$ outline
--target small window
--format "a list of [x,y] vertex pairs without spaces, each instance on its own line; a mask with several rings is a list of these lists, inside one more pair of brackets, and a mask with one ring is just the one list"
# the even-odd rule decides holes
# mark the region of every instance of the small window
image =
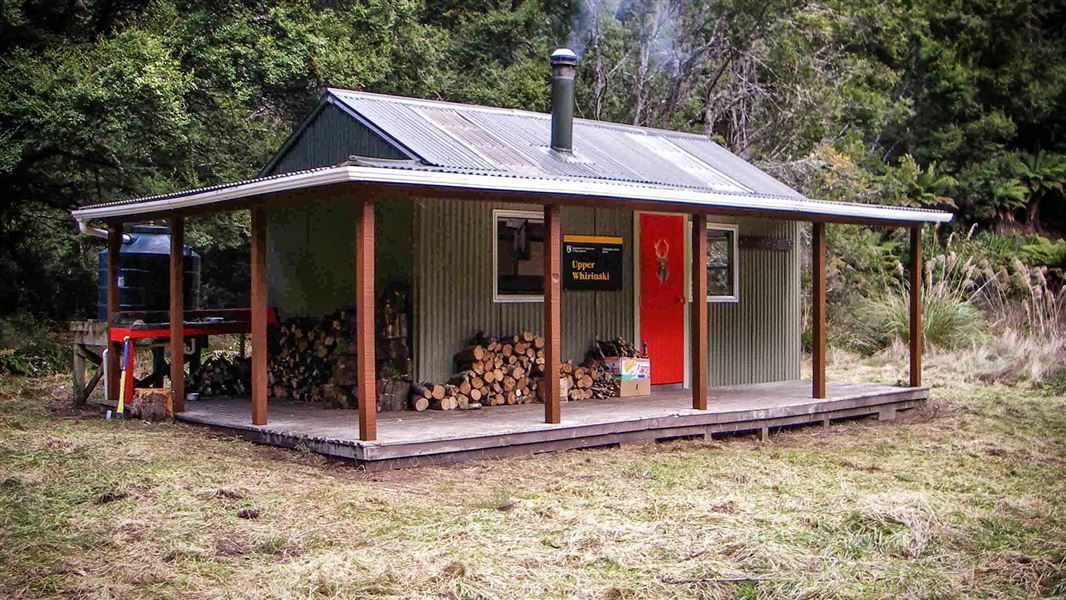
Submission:
[[495,232],[494,259],[495,270],[494,279],[494,302],[543,302],[544,287],[545,233],[543,214],[536,212],[529,212],[497,210],[493,212]]
[[708,225],[707,232],[707,250],[708,302],[738,302],[737,239],[737,227],[730,225]]

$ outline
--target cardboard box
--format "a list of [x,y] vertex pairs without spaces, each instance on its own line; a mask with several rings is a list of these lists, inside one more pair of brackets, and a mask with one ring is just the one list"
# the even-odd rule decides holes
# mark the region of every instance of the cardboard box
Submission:
[[650,359],[646,358],[622,357],[605,357],[605,363],[607,368],[613,378],[622,380],[645,379],[650,380]]
[[636,379],[620,380],[616,382],[619,388],[617,397],[622,397],[645,396],[650,395],[650,379]]

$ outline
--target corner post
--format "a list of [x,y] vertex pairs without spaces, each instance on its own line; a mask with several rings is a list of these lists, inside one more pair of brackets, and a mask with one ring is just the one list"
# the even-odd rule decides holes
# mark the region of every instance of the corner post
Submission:
[[184,288],[183,281],[184,217],[176,216],[170,220],[170,248],[169,275],[170,295],[169,310],[170,332],[170,373],[173,413],[184,412]]
[[910,228],[910,252],[911,256],[910,273],[909,330],[909,352],[910,356],[909,377],[911,387],[920,387],[922,383],[922,363],[923,341],[922,316],[922,273],[923,269],[921,236],[922,231],[920,226]]
[[708,277],[707,270],[707,216],[702,214],[693,214],[692,219],[692,297],[690,321],[691,328],[690,357],[692,395],[692,408],[699,410],[706,410],[708,401],[708,319],[707,294]]
[[359,440],[370,441],[376,440],[376,396],[375,311],[374,275],[375,246],[374,202],[370,199],[357,200],[355,231],[355,289],[356,380],[358,390]]
[[544,277],[544,301],[543,308],[545,347],[545,360],[543,382],[543,398],[545,413],[545,423],[558,424],[561,420],[560,408],[561,394],[559,378],[561,358],[561,258],[560,207],[555,204],[544,205],[545,246]]
[[826,398],[826,325],[825,288],[826,284],[825,243],[825,224],[816,221],[813,225],[812,246],[812,351],[813,383],[812,396],[817,399]]
[[118,286],[120,267],[120,256],[122,243],[123,227],[122,223],[109,223],[108,228],[108,256],[106,268],[106,298],[108,333],[108,353],[106,369],[107,379],[108,400],[118,401],[120,370],[120,345],[110,341],[110,335],[120,308],[119,290]]
[[257,206],[251,209],[251,258],[250,262],[251,286],[250,294],[251,304],[250,309],[252,354],[251,358],[252,410],[252,425],[265,425],[267,421],[267,407],[268,385],[267,363],[268,355],[267,320],[266,249],[266,217],[264,207]]

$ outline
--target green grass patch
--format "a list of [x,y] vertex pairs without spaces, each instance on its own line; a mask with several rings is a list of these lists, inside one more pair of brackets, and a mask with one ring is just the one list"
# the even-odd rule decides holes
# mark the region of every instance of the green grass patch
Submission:
[[[96,415],[69,413],[62,379],[0,379],[0,595],[7,597],[73,596],[278,598],[397,597],[506,598],[883,598],[1026,597],[1064,594],[1066,546],[1066,449],[1066,399],[1040,390],[954,385],[935,389],[935,405],[889,423],[859,421],[776,433],[767,444],[748,435],[711,442],[683,441],[370,474],[313,455],[255,446],[189,426],[104,421]],[[239,510],[257,508],[256,518],[241,518]]]

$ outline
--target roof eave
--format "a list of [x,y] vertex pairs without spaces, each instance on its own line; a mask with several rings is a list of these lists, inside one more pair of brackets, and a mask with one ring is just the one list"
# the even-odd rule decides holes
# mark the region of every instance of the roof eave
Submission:
[[952,214],[943,211],[821,201],[807,199],[718,193],[698,190],[656,187],[597,181],[545,179],[422,170],[409,170],[378,167],[340,166],[245,182],[223,187],[137,202],[83,208],[72,212],[75,219],[82,221],[94,219],[120,221],[142,216],[201,210],[240,200],[267,198],[276,194],[346,183],[432,190],[509,193],[548,198],[559,197],[593,200],[597,199],[665,206],[697,212],[707,211],[747,213],[756,212],[798,220],[821,220],[892,225],[915,225],[925,223],[946,223],[952,219]]

